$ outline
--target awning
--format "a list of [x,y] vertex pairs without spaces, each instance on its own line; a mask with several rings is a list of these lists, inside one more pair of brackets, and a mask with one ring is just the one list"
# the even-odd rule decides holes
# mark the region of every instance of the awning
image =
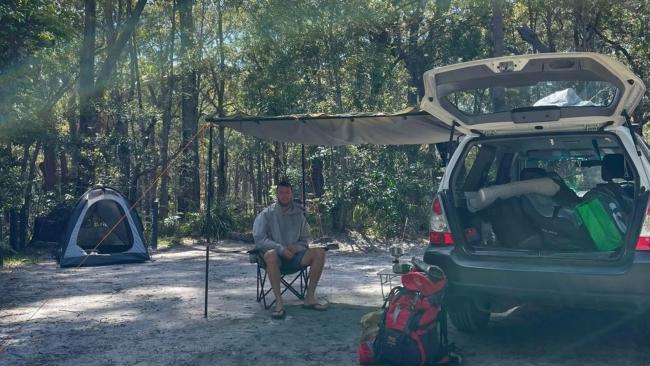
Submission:
[[208,122],[234,129],[244,134],[254,136],[266,140],[311,145],[352,145],[363,144],[388,145],[431,144],[449,141],[450,127],[426,112],[418,110],[409,110],[392,114],[382,113],[342,114],[335,115],[317,114],[311,114],[263,117],[248,116],[221,118],[207,118]]

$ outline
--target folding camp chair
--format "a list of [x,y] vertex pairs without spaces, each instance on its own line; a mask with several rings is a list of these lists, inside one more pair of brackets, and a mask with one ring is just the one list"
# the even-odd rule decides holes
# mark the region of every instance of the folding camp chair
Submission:
[[[286,291],[289,291],[295,295],[298,299],[303,300],[307,289],[307,284],[309,276],[309,267],[305,267],[298,271],[283,271],[281,268],[281,279],[280,279],[282,288],[281,292],[282,296]],[[276,301],[276,299],[269,303],[267,303],[266,297],[272,290],[271,285],[269,288],[265,288],[268,276],[266,269],[266,264],[263,257],[263,253],[260,252],[256,249],[248,251],[250,263],[257,263],[257,289],[256,302],[262,302],[265,308],[268,309],[272,307]],[[294,284],[299,281],[300,288],[294,287]]]

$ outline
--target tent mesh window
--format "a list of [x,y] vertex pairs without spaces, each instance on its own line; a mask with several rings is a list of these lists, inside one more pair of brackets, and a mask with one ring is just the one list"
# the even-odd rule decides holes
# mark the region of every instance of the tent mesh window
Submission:
[[123,209],[118,203],[112,200],[102,200],[92,205],[88,210],[81,226],[77,240],[78,245],[85,250],[92,250],[96,247],[95,251],[100,254],[116,253],[127,251],[133,246],[134,239]]

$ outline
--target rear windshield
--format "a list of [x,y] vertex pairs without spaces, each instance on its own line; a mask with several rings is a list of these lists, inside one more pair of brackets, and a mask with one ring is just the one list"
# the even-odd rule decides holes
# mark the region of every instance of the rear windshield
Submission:
[[526,86],[500,87],[491,87],[458,91],[452,93],[446,96],[447,101],[460,111],[469,116],[475,116],[503,112],[509,112],[517,108],[544,106],[573,107],[609,107],[615,99],[618,89],[613,84],[603,81],[588,81],[545,81]]

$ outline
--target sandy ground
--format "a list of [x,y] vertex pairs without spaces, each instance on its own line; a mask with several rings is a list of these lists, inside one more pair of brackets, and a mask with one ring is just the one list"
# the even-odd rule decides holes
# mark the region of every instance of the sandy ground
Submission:
[[[331,304],[327,313],[301,309],[299,300],[287,298],[287,318],[274,321],[255,299],[255,266],[248,263],[248,256],[230,251],[249,249],[245,243],[221,242],[211,257],[209,307],[209,318],[203,319],[204,253],[199,247],[180,248],[156,254],[152,263],[59,270],[53,262],[45,262],[11,271],[0,271],[0,365],[356,365],[360,317],[381,304],[381,295],[377,272],[390,264],[391,258],[384,253],[364,254],[343,249],[329,254],[319,296]],[[468,335],[450,330],[451,339],[458,345],[468,365],[650,365],[647,339],[634,332],[635,327],[619,314],[573,310],[520,310],[507,315],[493,316],[490,327],[480,334]],[[408,255],[421,255],[422,249],[415,248]]]

